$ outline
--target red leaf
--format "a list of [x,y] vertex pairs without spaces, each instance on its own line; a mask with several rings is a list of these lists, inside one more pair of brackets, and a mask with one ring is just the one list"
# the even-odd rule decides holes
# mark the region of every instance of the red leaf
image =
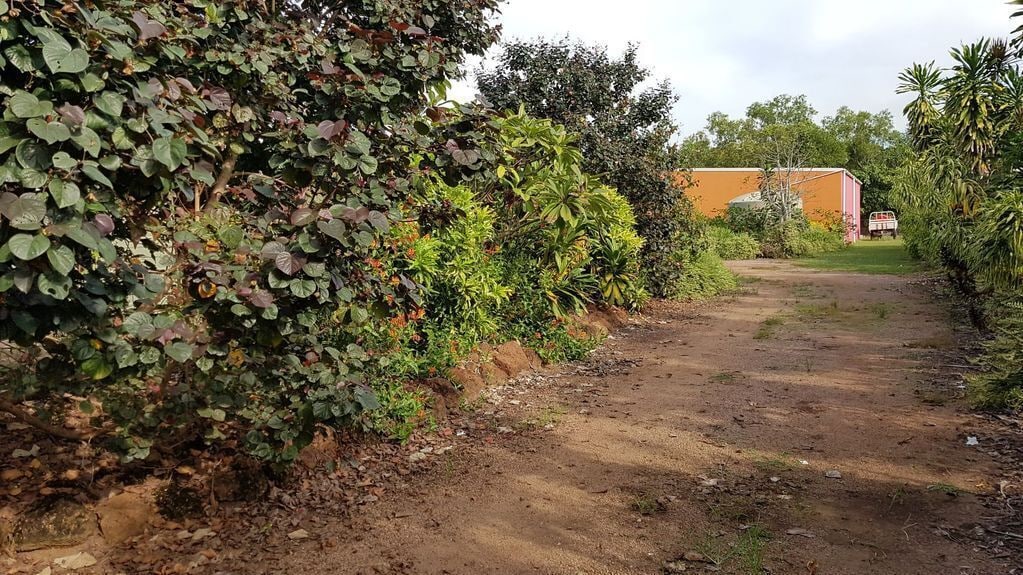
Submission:
[[304,265],[304,261],[301,259],[294,256],[288,252],[280,252],[275,258],[275,265],[278,270],[290,276],[294,275],[301,270]]
[[139,40],[142,41],[161,36],[167,32],[167,28],[161,23],[151,20],[141,12],[137,11],[133,13],[132,20],[139,29]]

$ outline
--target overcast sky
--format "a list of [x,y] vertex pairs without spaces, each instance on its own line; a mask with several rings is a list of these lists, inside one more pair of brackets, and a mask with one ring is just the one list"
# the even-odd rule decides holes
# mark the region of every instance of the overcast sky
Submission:
[[[655,77],[669,79],[681,97],[675,113],[684,135],[703,128],[707,114],[718,111],[741,116],[751,102],[765,100],[782,93],[805,94],[823,116],[843,105],[871,111],[890,109],[902,127],[901,111],[906,99],[894,94],[898,72],[912,63],[934,60],[947,65],[949,47],[984,36],[1006,36],[1014,26],[1009,17],[1013,9],[1003,0],[630,0],[505,0],[500,18],[504,38],[560,37],[567,34],[584,42],[605,44],[616,54],[629,42],[639,42],[641,63],[651,69]],[[456,86],[451,96],[468,100],[475,94],[470,81]]]

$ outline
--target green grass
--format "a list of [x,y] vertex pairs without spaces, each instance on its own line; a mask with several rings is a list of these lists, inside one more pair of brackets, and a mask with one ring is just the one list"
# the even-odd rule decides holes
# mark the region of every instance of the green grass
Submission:
[[770,533],[760,525],[754,524],[749,526],[743,531],[735,542],[729,545],[725,541],[708,536],[696,549],[713,564],[717,567],[723,567],[730,564],[737,568],[737,572],[747,575],[761,575],[764,571],[763,559],[765,547],[771,538]]
[[912,258],[905,249],[901,239],[891,240],[875,240],[863,239],[843,250],[829,253],[816,257],[797,260],[797,264],[807,267],[824,270],[880,274],[907,274],[921,271],[920,263]]

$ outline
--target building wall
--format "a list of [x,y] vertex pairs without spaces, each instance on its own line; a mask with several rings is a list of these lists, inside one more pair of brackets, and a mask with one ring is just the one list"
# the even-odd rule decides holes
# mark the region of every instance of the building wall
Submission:
[[[802,190],[803,210],[811,220],[818,220],[838,214],[843,214],[854,223],[855,228],[847,236],[850,242],[857,240],[860,215],[860,184],[848,171],[825,169],[824,170],[799,172],[798,187]],[[757,191],[759,187],[761,171],[757,170],[715,170],[707,171],[696,169],[690,173],[694,186],[685,190],[698,211],[709,217],[717,217],[727,212],[728,203],[737,197]]]

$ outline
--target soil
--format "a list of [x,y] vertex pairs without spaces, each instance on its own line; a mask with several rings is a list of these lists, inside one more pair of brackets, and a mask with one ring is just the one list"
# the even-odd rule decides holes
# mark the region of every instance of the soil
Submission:
[[[931,282],[919,276],[889,276],[811,271],[785,262],[761,260],[730,264],[745,280],[741,293],[700,305],[655,303],[612,336],[588,361],[530,372],[486,393],[472,411],[452,410],[434,433],[416,435],[408,444],[326,442],[283,488],[275,485],[264,502],[223,504],[214,516],[167,522],[111,551],[84,546],[99,558],[98,566],[75,573],[368,574],[616,574],[705,573],[967,575],[1023,573],[1022,427],[1017,419],[972,414],[962,398],[961,322],[933,297]],[[11,572],[36,574],[55,557],[76,549],[19,555]]]
[[997,501],[1012,497],[1016,484],[998,482],[1005,472],[985,445],[988,421],[970,413],[961,399],[961,365],[955,363],[956,323],[918,277],[816,272],[778,261],[733,263],[748,285],[740,295],[701,306],[655,305],[645,317],[617,333],[590,361],[522,378],[492,394],[484,412],[496,415],[499,434],[493,444],[445,452],[440,462],[353,517],[312,528],[312,538],[287,547],[262,572],[315,574],[372,573],[753,573],[798,574],[1002,574],[1023,571],[1013,532],[1001,538],[988,531]]

